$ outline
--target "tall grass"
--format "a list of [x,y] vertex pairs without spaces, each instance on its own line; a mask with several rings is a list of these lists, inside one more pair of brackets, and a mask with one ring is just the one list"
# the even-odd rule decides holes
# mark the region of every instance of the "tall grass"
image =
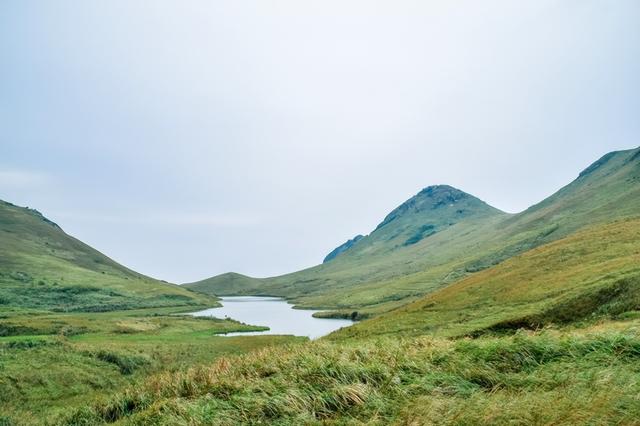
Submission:
[[367,422],[373,424],[476,424],[499,423],[529,424],[534,423],[572,424],[590,419],[602,424],[630,424],[640,418],[640,339],[636,333],[607,331],[591,335],[572,335],[547,331],[540,333],[519,333],[511,337],[468,339],[457,341],[425,337],[409,340],[378,339],[354,344],[322,341],[282,348],[271,348],[238,357],[222,358],[212,365],[171,374],[165,373],[154,376],[144,384],[87,408],[75,411],[58,420],[60,424],[70,425],[106,423],[120,421],[126,424],[309,424],[314,423],[343,424]]
[[178,309],[166,310],[164,315],[156,311],[131,311],[94,314],[65,314],[15,315],[1,320],[15,331],[26,329],[29,334],[23,335],[0,336],[0,425],[9,424],[31,425],[41,423],[58,412],[85,405],[99,395],[110,395],[161,371],[175,371],[198,365],[209,364],[222,355],[244,353],[264,346],[307,340],[288,336],[255,336],[248,339],[241,337],[217,337],[215,333],[242,330],[254,330],[253,326],[246,326],[232,321],[167,314]]

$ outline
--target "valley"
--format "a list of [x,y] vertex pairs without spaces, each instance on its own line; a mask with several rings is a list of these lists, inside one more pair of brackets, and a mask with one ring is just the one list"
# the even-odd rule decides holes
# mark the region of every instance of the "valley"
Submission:
[[510,0],[186,1],[0,0],[0,426],[640,426],[640,0],[595,1]]
[[[233,272],[181,286],[156,280],[132,271],[70,236],[39,212],[2,202],[0,208],[0,425],[48,424],[69,425],[118,424],[378,424],[633,424],[639,416],[640,348],[640,152],[639,148],[606,154],[558,192],[521,213],[507,214],[450,185],[429,186],[389,213],[375,230],[339,246],[318,266],[278,277],[258,279]],[[327,330],[294,332],[292,326],[313,327],[303,320],[334,322]],[[313,312],[291,309],[282,299]],[[268,324],[276,334],[263,334]],[[273,318],[289,323],[280,328]]]

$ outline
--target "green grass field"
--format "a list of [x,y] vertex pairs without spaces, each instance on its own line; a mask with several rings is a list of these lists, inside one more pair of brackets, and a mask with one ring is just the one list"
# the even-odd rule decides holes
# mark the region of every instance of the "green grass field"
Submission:
[[637,320],[577,330],[549,330],[541,332],[522,332],[512,336],[454,340],[432,337],[406,339],[386,338],[332,342],[326,340],[294,346],[272,348],[237,357],[225,357],[206,367],[196,367],[182,372],[160,374],[105,401],[70,411],[57,419],[57,423],[65,425],[110,423],[167,425],[188,424],[232,425],[239,424],[400,424],[411,425],[434,424],[634,424],[640,416],[638,397],[640,390],[640,343]]
[[175,309],[145,310],[84,314],[75,313],[65,314],[15,315],[2,321],[3,327],[11,326],[15,335],[0,337],[0,411],[3,424],[39,424],[57,413],[107,395],[139,382],[148,376],[160,371],[175,372],[212,362],[222,355],[238,354],[273,345],[302,341],[307,339],[281,336],[223,337],[215,334],[226,332],[261,329],[232,321],[191,317],[174,313]]

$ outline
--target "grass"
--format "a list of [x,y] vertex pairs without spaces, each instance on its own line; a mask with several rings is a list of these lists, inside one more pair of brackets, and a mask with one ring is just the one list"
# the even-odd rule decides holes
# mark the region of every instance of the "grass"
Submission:
[[209,363],[221,356],[248,352],[258,348],[290,342],[299,342],[306,339],[282,336],[222,337],[216,333],[260,329],[233,321],[175,315],[177,309],[166,308],[161,310],[154,309],[90,314],[79,313],[57,314],[19,314],[3,320],[2,325],[12,324],[14,330],[22,330],[22,334],[0,337],[0,411],[11,424],[28,424],[41,423],[45,419],[72,406],[81,406],[91,399],[107,395],[143,380],[150,375],[161,371],[174,372]]
[[455,340],[430,337],[407,339],[382,338],[346,342],[318,341],[296,346],[269,348],[241,356],[221,358],[211,365],[174,373],[159,374],[106,400],[62,414],[56,422],[65,425],[112,423],[170,425],[177,424],[381,424],[634,424],[640,416],[639,394],[640,390],[640,345],[637,320],[582,330],[520,332],[513,336]]

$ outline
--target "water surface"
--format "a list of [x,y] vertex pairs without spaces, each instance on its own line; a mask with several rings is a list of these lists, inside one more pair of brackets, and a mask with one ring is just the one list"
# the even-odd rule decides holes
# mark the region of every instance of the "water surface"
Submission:
[[313,339],[323,336],[337,329],[351,325],[354,321],[343,319],[336,319],[314,318],[312,314],[319,311],[309,310],[292,309],[292,305],[288,303],[283,299],[275,297],[239,296],[235,297],[221,297],[222,307],[212,308],[193,313],[194,316],[209,316],[223,319],[227,317],[248,324],[269,327],[269,330],[260,332],[250,332],[228,333],[227,336],[238,335],[257,335],[268,334],[306,336]]

